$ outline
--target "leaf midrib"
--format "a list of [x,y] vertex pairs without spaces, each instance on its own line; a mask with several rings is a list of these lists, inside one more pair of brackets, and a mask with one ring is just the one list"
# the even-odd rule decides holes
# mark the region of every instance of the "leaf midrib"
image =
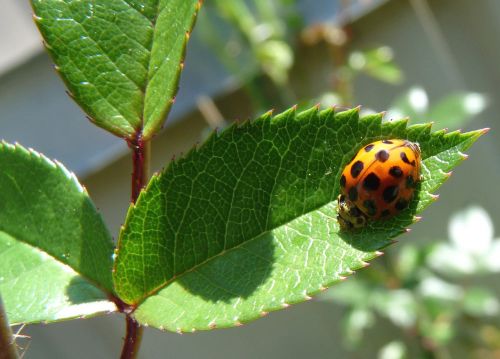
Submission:
[[[209,262],[216,259],[221,256],[231,251],[236,250],[245,245],[257,239],[262,236],[279,228],[285,226],[289,223],[295,220],[312,212],[316,211],[321,208],[334,201],[331,198],[324,203],[315,207],[308,211],[305,211],[300,215],[287,221],[270,228],[263,232],[240,243],[229,249],[225,249],[217,254],[207,258],[202,262],[197,264],[181,273],[175,275],[164,283],[149,291],[136,302],[134,304],[137,308],[144,301],[149,297],[154,295],[161,290],[175,281],[184,276],[196,270],[205,265]],[[426,158],[434,157],[437,154],[429,154]],[[470,138],[464,138],[464,141],[461,141],[460,144],[466,141]],[[457,147],[459,144],[457,144],[452,147]],[[339,171],[337,171],[337,176],[339,175]],[[266,220],[266,224],[268,224],[268,220]],[[338,185],[334,188],[337,189]]]
[[[148,60],[147,73],[146,81],[144,85],[143,97],[142,106],[140,113],[141,113],[140,124],[140,128],[139,133],[142,133],[144,129],[145,119],[146,97],[148,87],[150,83],[161,67],[150,77],[151,66],[152,62],[152,52],[156,36],[157,30],[157,22],[160,12],[160,6],[161,0],[157,0],[155,15],[154,19],[152,21],[148,19],[153,29],[152,37],[148,51],[149,51],[149,56]],[[143,13],[142,16],[146,17]],[[125,1],[127,4],[129,2]]]
[[316,211],[332,202],[331,199],[325,203],[321,204],[307,212],[305,212],[300,215],[290,219],[267,230],[255,236],[251,237],[244,241],[228,249],[224,249],[224,250],[210,257],[188,269],[174,276],[160,285],[154,288],[149,291],[138,300],[132,303],[135,307],[135,308],[139,307],[141,303],[175,281],[207,264],[209,262],[216,259],[221,256],[229,252],[239,249],[245,245],[277,229],[285,226],[301,217],[302,217]]

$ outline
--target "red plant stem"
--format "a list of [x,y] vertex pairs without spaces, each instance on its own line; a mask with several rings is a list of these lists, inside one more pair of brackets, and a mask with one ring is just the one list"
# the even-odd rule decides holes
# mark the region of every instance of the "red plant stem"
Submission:
[[143,331],[143,327],[137,322],[128,314],[126,316],[126,336],[124,340],[124,344],[122,348],[121,359],[134,359],[137,355],[140,347]]
[[[141,132],[132,140],[127,140],[127,142],[132,151],[132,156],[133,168],[131,182],[131,202],[135,204],[141,192],[148,180],[150,149],[150,142],[143,140]],[[121,359],[132,359],[136,358],[140,347],[143,332],[143,328],[131,315],[134,308],[132,306],[122,305],[120,309],[126,316],[126,335],[124,339],[124,343],[122,348]]]
[[145,186],[148,179],[150,143],[149,141],[144,141],[141,134],[139,134],[136,139],[128,141],[128,146],[132,149],[133,153],[133,167],[131,189],[131,202],[135,203],[143,187]]

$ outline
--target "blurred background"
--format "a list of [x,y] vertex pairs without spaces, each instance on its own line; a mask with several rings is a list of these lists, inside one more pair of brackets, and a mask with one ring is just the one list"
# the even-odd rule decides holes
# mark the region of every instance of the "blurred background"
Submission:
[[[153,140],[152,164],[155,170],[161,169],[172,158],[202,141],[212,128],[222,128],[232,121],[253,118],[272,108],[277,112],[296,104],[302,109],[312,105],[347,107],[362,105],[364,113],[386,111],[386,120],[409,116],[412,123],[433,121],[435,128],[464,129],[492,128],[469,152],[470,159],[461,165],[439,192],[442,198],[428,209],[418,223],[367,270],[362,271],[309,302],[296,305],[239,328],[181,335],[146,328],[140,358],[436,358],[500,358],[500,285],[496,278],[500,269],[500,241],[494,227],[499,228],[500,139],[498,122],[500,83],[500,47],[495,35],[500,34],[500,2],[493,0],[206,0],[191,40],[177,100],[163,132]],[[81,110],[70,100],[45,51],[33,22],[28,0],[0,0],[0,138],[30,147],[62,162],[81,179],[116,237],[128,207],[131,164],[126,144],[89,123]],[[118,358],[125,324],[119,315],[91,319],[20,328],[19,345],[27,349],[25,358]]]

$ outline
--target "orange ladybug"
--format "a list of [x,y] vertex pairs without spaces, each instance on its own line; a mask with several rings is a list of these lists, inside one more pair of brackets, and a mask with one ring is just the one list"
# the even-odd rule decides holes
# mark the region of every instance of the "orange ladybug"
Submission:
[[340,194],[338,198],[338,221],[342,229],[359,228],[365,226],[368,220],[376,220],[390,218],[406,208],[412,199],[418,183],[421,179],[421,152],[418,144],[406,140],[394,139],[373,142],[363,147],[343,170],[340,180]]

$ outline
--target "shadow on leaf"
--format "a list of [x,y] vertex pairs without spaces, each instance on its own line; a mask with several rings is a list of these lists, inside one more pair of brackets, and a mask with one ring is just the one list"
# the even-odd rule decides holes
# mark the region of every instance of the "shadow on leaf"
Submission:
[[248,298],[269,278],[273,270],[274,256],[273,232],[267,232],[258,237],[222,254],[196,269],[179,278],[178,283],[188,291],[194,295],[199,296],[208,301],[215,302],[221,301],[226,303],[236,298]]
[[83,278],[79,276],[74,276],[66,288],[66,294],[69,301],[73,304],[81,304],[88,303],[93,301],[108,300],[106,294]]

